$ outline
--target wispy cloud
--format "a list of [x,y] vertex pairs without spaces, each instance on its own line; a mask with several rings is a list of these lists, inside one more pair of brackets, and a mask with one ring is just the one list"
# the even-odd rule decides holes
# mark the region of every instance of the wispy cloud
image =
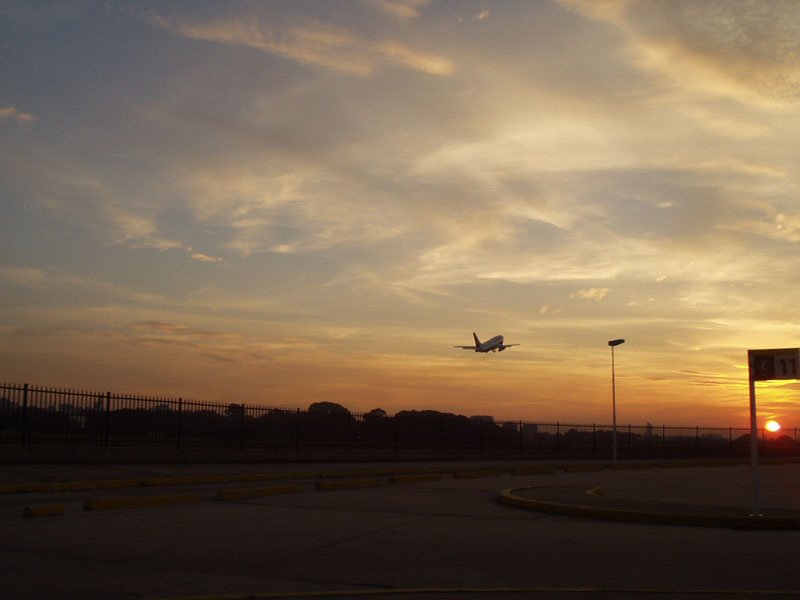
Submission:
[[8,281],[21,286],[34,288],[43,287],[46,281],[46,276],[41,270],[33,268],[23,267],[0,267],[0,276]]
[[324,67],[358,77],[368,77],[384,67],[403,67],[431,75],[446,76],[453,73],[455,66],[450,60],[432,53],[418,51],[399,41],[366,39],[339,27],[323,23],[313,23],[281,29],[275,28],[256,18],[232,18],[201,22],[190,21],[150,14],[149,22],[182,38],[242,46],[291,59],[302,63]]
[[158,233],[158,228],[153,217],[140,210],[133,210],[123,205],[107,202],[100,205],[112,228],[114,242],[135,247],[152,247],[162,250],[177,249],[185,247],[182,243],[174,240],[163,239]]
[[403,20],[408,20],[418,18],[421,13],[421,9],[430,4],[430,0],[362,0],[362,3],[366,6],[390,16],[396,18]]
[[13,121],[21,125],[25,125],[30,124],[36,121],[37,117],[29,113],[23,112],[13,107],[8,106],[6,107],[0,107],[0,121],[8,120]]
[[224,244],[227,249],[244,257],[263,252],[275,252],[285,254],[320,252],[339,246],[366,247],[400,236],[406,231],[401,212],[374,202],[366,202],[356,189],[332,202],[326,191],[335,187],[342,191],[351,189],[352,185],[324,169],[297,166],[275,175],[257,173],[239,166],[211,171],[187,172],[180,184],[186,192],[186,203],[197,219],[224,229],[226,238]]
[[657,4],[640,0],[561,0],[563,4],[588,17],[614,24],[628,36],[629,48],[635,61],[647,70],[666,77],[672,86],[764,105],[794,105],[800,101],[800,78],[796,66],[800,46],[795,27],[800,14],[800,5],[791,0],[766,2],[756,0],[695,2],[686,0]]
[[587,288],[583,289],[580,289],[570,294],[570,298],[585,299],[600,301],[604,299],[608,294],[610,290],[607,288]]
[[216,338],[237,339],[242,336],[227,332],[221,332],[192,328],[185,325],[160,321],[142,321],[130,324],[130,328],[137,331],[143,331],[171,336],[194,338]]
[[202,253],[196,252],[192,252],[191,255],[192,260],[203,262],[212,263],[224,263],[225,261],[223,258],[215,256],[210,256]]

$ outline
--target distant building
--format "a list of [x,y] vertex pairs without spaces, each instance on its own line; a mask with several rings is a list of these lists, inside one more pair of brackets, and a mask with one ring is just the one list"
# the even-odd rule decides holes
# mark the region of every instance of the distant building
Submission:
[[524,436],[535,436],[538,432],[538,424],[524,423],[522,429]]
[[475,422],[485,422],[494,423],[494,417],[492,416],[480,415],[477,415],[469,417],[470,421]]

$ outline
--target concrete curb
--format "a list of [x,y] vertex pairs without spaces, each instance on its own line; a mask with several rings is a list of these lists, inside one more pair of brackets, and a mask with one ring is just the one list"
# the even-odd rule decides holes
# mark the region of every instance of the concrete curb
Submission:
[[49,504],[47,505],[39,505],[27,506],[23,509],[22,514],[23,517],[29,518],[64,515],[64,506],[61,504]]
[[277,495],[305,492],[305,486],[299,485],[281,485],[279,486],[274,486],[255,488],[241,488],[226,490],[217,490],[215,498],[219,501],[223,501],[247,499],[252,499]]
[[55,491],[51,483],[26,483],[8,483],[0,484],[0,494],[34,493],[49,493]]
[[414,474],[394,475],[390,478],[391,484],[397,484],[430,481],[442,481],[442,473],[424,473],[422,474]]
[[544,465],[524,465],[522,466],[517,466],[510,469],[510,473],[514,476],[537,475],[542,475],[555,473],[558,469],[556,467]]
[[490,477],[498,476],[508,472],[508,471],[501,469],[486,469],[482,470],[475,470],[453,471],[453,479],[470,479]]
[[204,499],[198,494],[184,494],[182,495],[138,496],[127,496],[88,500],[84,503],[84,510],[108,510],[153,507],[171,506],[198,503]]
[[315,489],[319,491],[330,491],[348,489],[353,489],[375,487],[382,485],[382,481],[375,479],[367,479],[365,480],[335,481],[325,482],[316,482]]
[[[635,523],[694,526],[755,530],[800,530],[800,519],[791,517],[752,517],[740,516],[672,513],[668,512],[621,509],[541,501],[520,496],[516,493],[530,488],[510,488],[500,491],[498,499],[501,503],[529,510],[553,513],[576,517],[591,518]],[[595,492],[596,488],[590,491]]]
[[[594,472],[608,469],[609,468],[616,469],[620,467],[614,466],[609,467],[608,465],[600,464],[590,464],[588,465],[564,465],[563,471],[568,473],[589,472]],[[629,467],[634,469],[649,468],[651,467],[648,465],[637,465],[639,464]]]
[[543,598],[566,595],[582,597],[644,595],[681,597],[695,595],[730,595],[738,597],[800,597],[800,590],[772,589],[752,589],[736,590],[732,589],[686,588],[633,588],[611,587],[562,587],[540,586],[538,587],[486,587],[394,588],[339,590],[325,590],[294,592],[258,592],[243,594],[205,595],[191,595],[156,598],[152,600],[287,600],[321,598],[362,598],[396,596],[411,596],[415,598],[434,597],[445,595],[453,596],[504,597],[508,596],[535,595]]
[[330,463],[432,461],[541,460],[542,456],[535,450],[521,452],[517,450],[434,450],[382,448],[321,449],[313,448],[295,448],[294,442],[283,448],[238,448],[226,447],[216,448],[152,446],[118,446],[112,443],[110,447],[31,444],[22,447],[15,445],[0,446],[0,464],[164,464],[253,463]]
[[[570,472],[626,469],[681,468],[699,466],[722,467],[748,463],[742,460],[721,460],[717,462],[689,460],[685,461],[648,461],[614,464],[607,461],[585,464],[544,463],[523,465],[509,464],[490,468],[435,468],[394,466],[389,468],[369,469],[350,469],[338,471],[297,471],[236,474],[218,474],[94,480],[77,480],[58,482],[14,482],[0,483],[0,495],[22,493],[45,493],[63,491],[78,491],[140,487],[174,486],[203,484],[289,480],[294,479],[329,479],[432,474],[449,474],[458,479],[496,476],[508,473],[515,475],[538,475],[551,474],[560,471]],[[798,461],[763,459],[762,464],[790,463]]]

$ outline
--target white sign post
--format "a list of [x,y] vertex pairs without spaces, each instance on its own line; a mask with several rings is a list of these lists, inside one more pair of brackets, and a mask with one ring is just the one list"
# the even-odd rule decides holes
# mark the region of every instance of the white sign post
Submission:
[[755,381],[762,381],[784,379],[800,379],[800,348],[748,350],[749,382],[751,463],[753,482],[753,508],[751,516],[757,517],[762,516],[760,508],[760,484],[758,466],[758,436],[755,385]]

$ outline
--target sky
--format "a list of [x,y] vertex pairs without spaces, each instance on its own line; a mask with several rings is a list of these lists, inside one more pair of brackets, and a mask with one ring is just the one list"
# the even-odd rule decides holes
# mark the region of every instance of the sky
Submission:
[[[748,427],[747,349],[800,347],[800,168],[800,4],[794,0],[591,0],[375,0],[10,2],[0,8],[0,381],[298,408],[320,401],[338,402],[354,412],[426,409],[515,420],[587,424],[612,422],[611,339],[627,340],[614,350],[618,423],[723,427]],[[797,381],[758,383],[759,418],[777,418],[786,427],[800,427]],[[483,339],[499,334],[516,347],[488,356],[452,347],[472,343],[473,330]]]

